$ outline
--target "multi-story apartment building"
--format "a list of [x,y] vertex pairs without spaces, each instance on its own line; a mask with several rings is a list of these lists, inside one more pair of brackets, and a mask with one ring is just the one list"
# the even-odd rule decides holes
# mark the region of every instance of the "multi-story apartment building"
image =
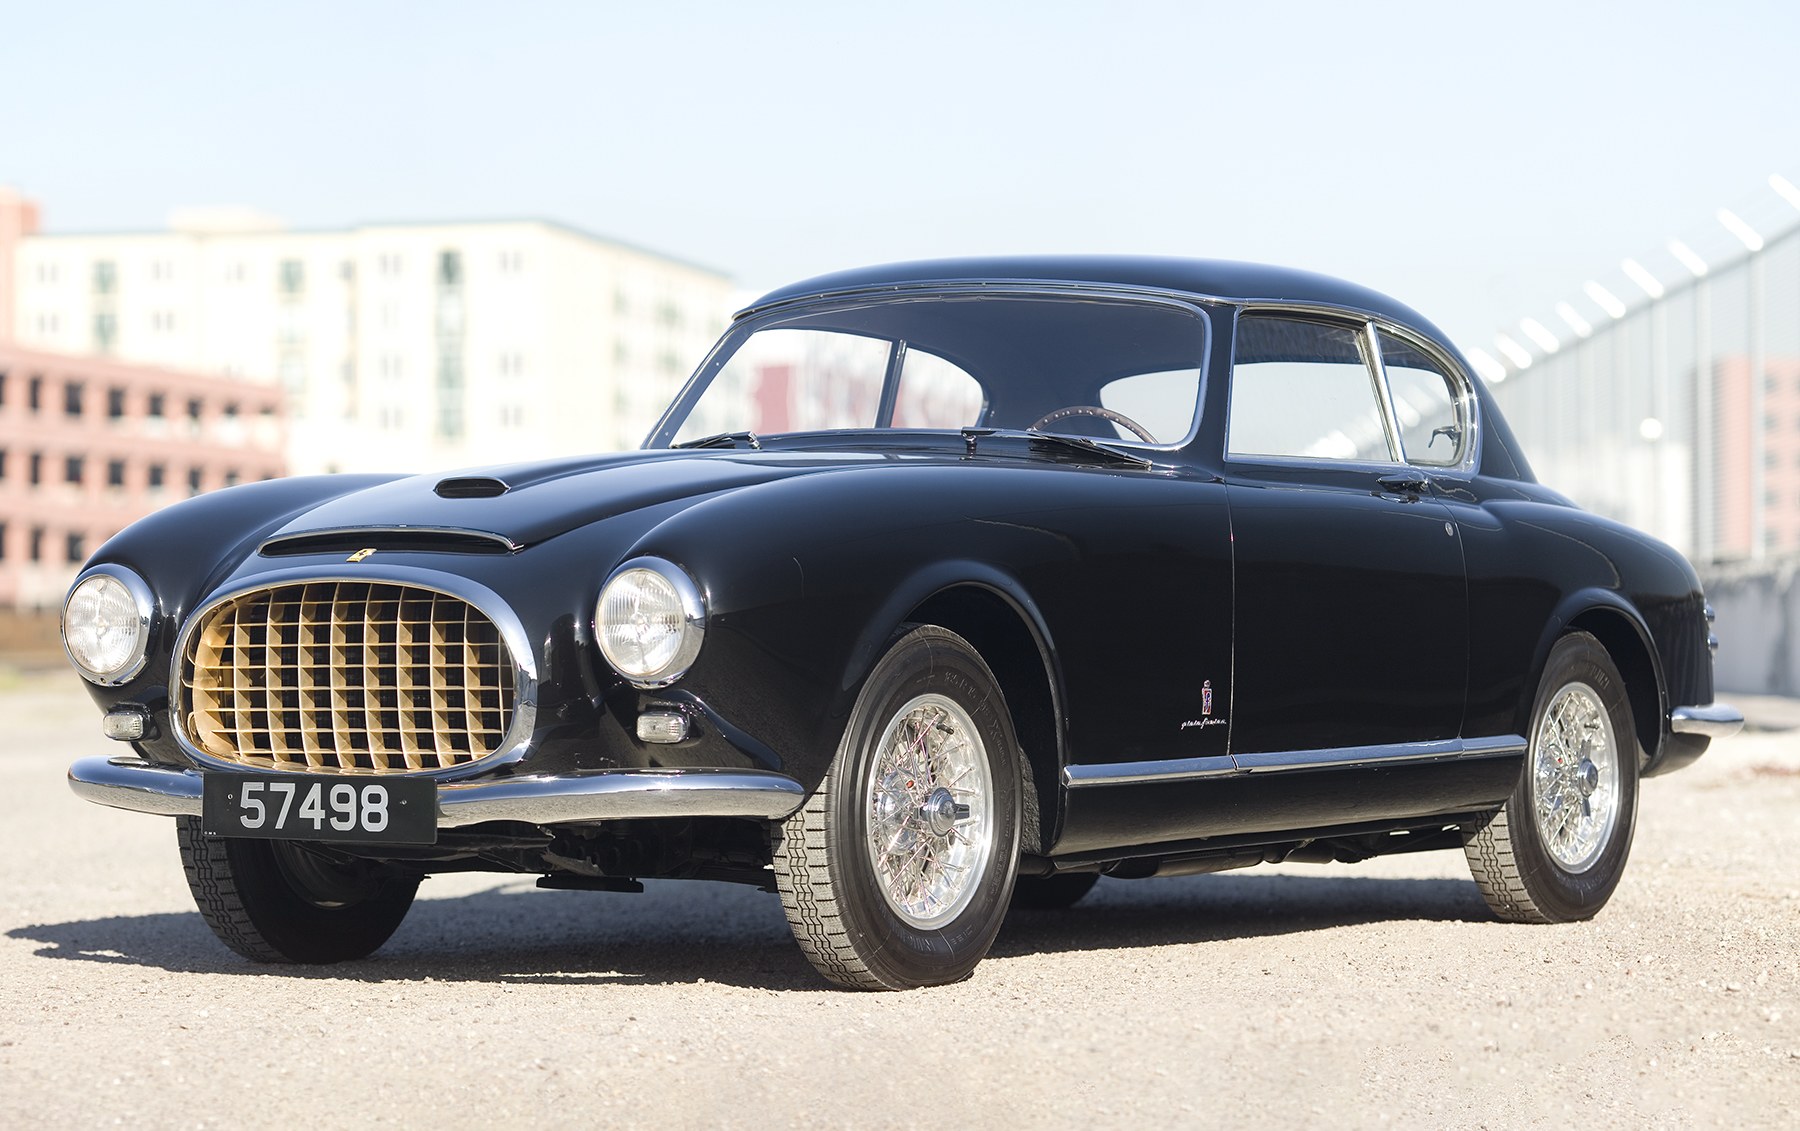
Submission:
[[120,528],[165,504],[209,490],[283,474],[281,396],[273,388],[149,367],[22,349],[0,343],[0,607],[55,610],[86,557]]
[[167,231],[109,234],[42,233],[16,221],[8,248],[6,215],[31,205],[15,196],[0,199],[0,271],[11,261],[11,299],[0,280],[0,321],[22,346],[68,354],[98,356],[228,377],[282,389],[288,412],[287,466],[293,472],[420,470],[634,447],[722,327],[730,295],[729,280],[717,272],[542,220],[371,225],[333,231],[293,231],[243,211],[178,214]]

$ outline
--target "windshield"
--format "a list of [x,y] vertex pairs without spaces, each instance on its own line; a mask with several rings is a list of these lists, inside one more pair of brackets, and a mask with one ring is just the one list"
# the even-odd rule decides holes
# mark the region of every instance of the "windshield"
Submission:
[[762,438],[785,433],[881,429],[1029,428],[1111,442],[1168,446],[1184,443],[1195,426],[1206,337],[1206,322],[1194,308],[1171,303],[1094,297],[955,294],[829,305],[734,327],[659,424],[645,447],[679,446],[724,433],[750,433]]

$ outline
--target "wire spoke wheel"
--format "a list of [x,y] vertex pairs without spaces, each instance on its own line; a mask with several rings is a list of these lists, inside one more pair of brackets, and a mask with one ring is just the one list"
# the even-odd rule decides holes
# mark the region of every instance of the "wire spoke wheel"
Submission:
[[1590,918],[1605,905],[1623,875],[1635,821],[1640,756],[1627,688],[1614,661],[1596,636],[1573,631],[1556,642],[1545,664],[1531,712],[1525,765],[1511,796],[1499,810],[1464,829],[1465,856],[1484,899],[1497,918],[1519,922],[1552,923]]
[[954,917],[967,906],[992,849],[992,794],[985,747],[972,719],[956,702],[940,694],[927,694],[910,701],[897,713],[880,739],[868,783],[868,851],[881,889],[894,913],[915,926],[928,928]]
[[948,629],[925,625],[903,633],[866,677],[825,780],[800,809],[771,829],[771,864],[789,922],[802,951],[824,978],[851,989],[897,989],[946,984],[966,978],[987,953],[1006,913],[1017,872],[1021,832],[1024,763],[1003,694],[991,670],[968,642]]
[[1619,752],[1611,721],[1597,691],[1584,683],[1571,683],[1558,690],[1542,715],[1532,742],[1531,779],[1538,832],[1551,856],[1568,872],[1583,872],[1593,865],[1612,836],[1619,814]]

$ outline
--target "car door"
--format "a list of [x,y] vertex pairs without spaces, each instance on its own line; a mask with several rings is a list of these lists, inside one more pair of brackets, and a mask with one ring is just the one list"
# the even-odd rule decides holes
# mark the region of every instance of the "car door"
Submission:
[[[1383,330],[1362,319],[1309,312],[1250,309],[1236,323],[1225,464],[1234,554],[1234,666],[1230,745],[1232,756],[1245,771],[1349,767],[1457,754],[1468,669],[1468,616],[1463,555],[1454,515],[1434,497],[1433,468],[1407,463],[1402,434],[1407,429],[1380,362]],[[1437,433],[1438,452],[1418,441],[1426,458],[1459,460],[1471,438],[1453,425]],[[1408,400],[1407,417],[1421,417]]]

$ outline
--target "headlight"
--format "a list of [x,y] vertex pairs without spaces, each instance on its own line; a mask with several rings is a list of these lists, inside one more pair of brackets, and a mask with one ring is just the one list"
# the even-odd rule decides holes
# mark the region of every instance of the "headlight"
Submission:
[[605,660],[631,683],[641,687],[660,687],[676,681],[686,672],[700,650],[705,628],[705,605],[696,586],[683,570],[659,558],[638,558],[623,564],[602,587],[595,613],[595,632]]
[[118,566],[100,566],[79,579],[66,600],[61,624],[66,654],[83,677],[99,685],[118,685],[138,674],[146,661],[154,603],[147,585],[135,573]]

